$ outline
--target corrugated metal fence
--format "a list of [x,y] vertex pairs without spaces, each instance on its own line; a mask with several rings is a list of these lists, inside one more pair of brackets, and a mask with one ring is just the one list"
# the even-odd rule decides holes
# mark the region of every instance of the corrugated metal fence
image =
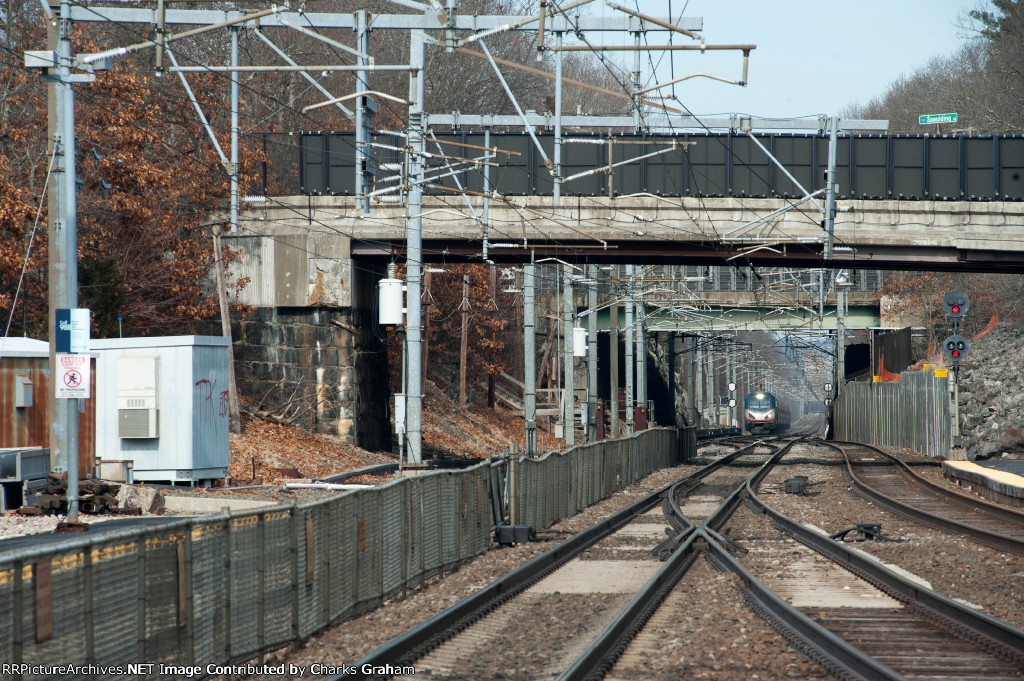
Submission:
[[[124,669],[90,673],[27,673],[23,678],[140,678],[160,672],[159,664],[215,666],[255,659],[263,653],[299,642],[327,625],[369,611],[387,599],[488,549],[503,504],[504,468],[484,463],[461,471],[437,471],[322,500],[116,531],[50,546],[13,551],[0,556],[0,661],[35,665],[122,665]],[[539,528],[573,513],[654,470],[675,463],[684,453],[676,429],[652,429],[627,439],[597,443],[524,463],[524,495],[534,506],[530,521]],[[136,663],[152,663],[158,667],[128,668]]]
[[532,459],[521,459],[519,463],[516,506],[518,510],[515,522],[541,529],[572,515],[656,470],[670,466],[690,456],[692,452],[680,451],[680,441],[676,429],[651,429],[633,437],[574,447],[563,452],[551,452],[540,458]]
[[904,372],[897,382],[863,383],[848,383],[836,401],[834,415],[836,437],[841,440],[859,441],[884,447],[907,448],[929,456],[946,456],[950,450],[951,424],[949,406],[948,382],[946,378],[936,378],[931,372]]

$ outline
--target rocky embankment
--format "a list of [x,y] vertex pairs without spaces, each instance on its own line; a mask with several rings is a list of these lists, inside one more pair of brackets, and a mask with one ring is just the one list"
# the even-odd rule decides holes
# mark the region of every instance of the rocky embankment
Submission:
[[961,426],[968,459],[999,457],[1024,458],[1024,351],[1024,323],[1009,324],[1003,323],[972,344],[968,358],[962,365],[960,379],[960,404]]

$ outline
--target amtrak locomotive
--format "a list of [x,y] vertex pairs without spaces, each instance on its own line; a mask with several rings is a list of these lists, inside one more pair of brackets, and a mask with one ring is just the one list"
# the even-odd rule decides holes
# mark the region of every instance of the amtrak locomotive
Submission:
[[788,413],[783,405],[777,401],[773,394],[764,391],[747,394],[744,399],[744,423],[746,431],[752,434],[760,434],[773,432],[777,429],[788,425]]

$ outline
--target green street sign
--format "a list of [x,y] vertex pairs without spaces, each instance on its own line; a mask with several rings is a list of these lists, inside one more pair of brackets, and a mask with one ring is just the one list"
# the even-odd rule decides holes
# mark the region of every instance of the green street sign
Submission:
[[919,115],[919,125],[925,125],[945,123],[955,123],[958,119],[958,113],[945,113],[943,114],[937,114]]

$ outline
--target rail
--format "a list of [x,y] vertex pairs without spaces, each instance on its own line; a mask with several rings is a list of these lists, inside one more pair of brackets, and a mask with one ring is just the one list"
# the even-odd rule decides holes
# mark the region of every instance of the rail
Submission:
[[[855,443],[838,442],[824,444],[843,453],[846,465],[844,473],[854,485],[855,491],[881,507],[930,527],[954,534],[969,536],[980,543],[1002,550],[1020,554],[1024,552],[1024,514],[999,505],[952,491],[925,479],[896,457],[876,447]],[[907,504],[876,489],[855,472],[857,468],[842,445],[863,447],[882,457],[911,480],[923,493],[949,505],[945,513],[935,513],[921,508],[921,504]],[[988,529],[980,524],[990,524]],[[959,520],[953,516],[962,516]]]
[[695,558],[699,551],[705,551],[712,563],[737,574],[743,582],[747,602],[787,638],[828,669],[844,678],[905,680],[905,676],[854,646],[772,592],[729,553],[735,549],[717,533],[743,500],[756,512],[767,514],[775,525],[797,541],[849,570],[898,600],[911,605],[915,613],[974,642],[980,647],[1019,664],[1024,660],[1024,631],[967,607],[903,578],[875,561],[803,526],[769,507],[756,496],[756,489],[771,468],[789,450],[786,446],[780,448],[753,476],[737,487],[704,523],[690,531],[678,550],[670,556],[665,566],[654,575],[620,615],[602,633],[568,671],[559,677],[559,681],[579,681],[602,678]]

